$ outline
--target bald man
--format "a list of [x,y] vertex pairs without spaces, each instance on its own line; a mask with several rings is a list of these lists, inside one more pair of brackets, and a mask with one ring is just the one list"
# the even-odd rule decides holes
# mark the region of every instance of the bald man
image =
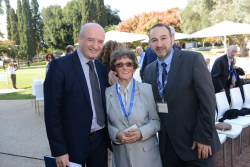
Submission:
[[65,56],[58,59],[53,60],[46,78],[44,85],[45,119],[46,129],[52,155],[56,160],[57,167],[65,167],[70,165],[69,161],[73,162],[89,167],[107,167],[107,148],[110,142],[108,132],[106,108],[105,91],[106,87],[109,87],[108,71],[107,67],[96,59],[102,50],[105,37],[105,31],[99,24],[93,23],[88,23],[83,25],[78,36],[79,48],[69,56]]
[[233,71],[232,65],[233,59],[237,52],[237,46],[233,45],[231,45],[228,47],[227,54],[224,55],[216,59],[215,64],[214,62],[213,67],[211,73],[213,84],[215,89],[215,93],[221,92],[225,92],[226,93],[229,104],[230,104],[231,100],[230,95],[230,87],[226,86],[232,84],[228,82],[232,82],[230,78],[230,75]]

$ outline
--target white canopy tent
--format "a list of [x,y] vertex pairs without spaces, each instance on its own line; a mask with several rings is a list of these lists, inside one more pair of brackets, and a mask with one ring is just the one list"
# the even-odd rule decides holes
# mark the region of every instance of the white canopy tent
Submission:
[[[148,39],[148,36],[143,34],[137,34],[124,32],[114,31],[109,31],[105,33],[105,39],[104,43],[110,40],[115,41],[122,43],[124,43],[136,41],[141,40]],[[79,45],[77,42],[75,45]]]
[[250,24],[237,23],[228,21],[224,21],[220,23],[202,30],[195,33],[189,35],[190,38],[196,38],[211,37],[220,36],[224,36],[224,39],[225,53],[227,49],[226,44],[226,36],[229,35],[247,34],[250,34]]
[[[189,35],[188,34],[180,33],[175,33],[175,40],[186,39],[184,38],[189,38]],[[140,42],[149,42],[149,38],[147,37],[148,38]]]

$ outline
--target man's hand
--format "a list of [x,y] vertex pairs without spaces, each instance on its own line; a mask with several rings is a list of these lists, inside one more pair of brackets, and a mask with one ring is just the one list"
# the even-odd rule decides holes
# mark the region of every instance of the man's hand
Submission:
[[128,134],[127,136],[124,132],[120,131],[118,133],[117,131],[116,137],[119,141],[121,144],[126,143],[128,143],[129,139],[130,140],[128,136]]
[[226,92],[225,89],[221,89],[220,92]]
[[111,70],[108,75],[109,77],[109,83],[110,85],[114,85],[117,81],[118,79],[115,74],[114,71]]
[[63,155],[58,157],[55,157],[56,161],[57,167],[66,167],[67,164],[69,167],[70,167],[69,157],[68,154]]
[[208,158],[208,153],[211,157],[212,155],[212,153],[211,146],[206,145],[199,143],[195,141],[193,141],[193,144],[191,149],[193,150],[196,146],[197,143],[198,149],[198,157],[200,160],[202,155],[202,159],[204,159]]
[[127,135],[131,138],[130,139],[128,142],[130,143],[140,140],[142,137],[141,131],[138,129],[131,129],[133,130],[129,130],[129,132],[125,134]]

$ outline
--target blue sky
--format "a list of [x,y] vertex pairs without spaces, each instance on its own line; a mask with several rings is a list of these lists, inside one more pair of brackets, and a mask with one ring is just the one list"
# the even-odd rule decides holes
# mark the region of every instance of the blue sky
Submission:
[[[120,13],[119,13],[121,20],[125,20],[134,16],[134,15],[139,14],[143,12],[158,11],[164,11],[170,8],[177,7],[183,9],[185,8],[187,4],[187,0],[104,0],[105,5],[106,4],[111,5],[112,9],[116,8],[116,9],[120,10]],[[69,0],[38,0],[39,6],[40,11],[41,11],[43,7],[47,7],[47,6],[56,4],[61,5],[63,8]],[[4,34],[8,33],[6,31],[6,15],[2,15],[1,17],[0,15],[0,29]],[[15,10],[17,1],[15,0],[10,0],[10,4]],[[5,10],[5,6],[4,2],[2,2],[4,7],[4,11]],[[5,39],[7,39],[6,34],[4,38]]]

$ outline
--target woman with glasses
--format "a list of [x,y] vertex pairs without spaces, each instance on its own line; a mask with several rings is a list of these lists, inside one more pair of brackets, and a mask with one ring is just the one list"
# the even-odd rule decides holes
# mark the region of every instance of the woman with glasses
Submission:
[[128,50],[124,48],[116,50],[111,60],[111,70],[114,71],[118,78],[118,81],[112,86],[106,89],[106,98],[108,118],[108,127],[110,138],[112,142],[113,152],[112,163],[112,167],[129,167],[133,166],[138,167],[161,167],[162,165],[158,142],[156,134],[160,129],[160,121],[157,113],[151,85],[144,83],[139,83],[133,79],[133,75],[138,66],[137,60],[134,52]]
[[46,76],[49,69],[51,61],[57,57],[52,53],[47,53],[45,57],[45,58],[47,62],[46,71]]

